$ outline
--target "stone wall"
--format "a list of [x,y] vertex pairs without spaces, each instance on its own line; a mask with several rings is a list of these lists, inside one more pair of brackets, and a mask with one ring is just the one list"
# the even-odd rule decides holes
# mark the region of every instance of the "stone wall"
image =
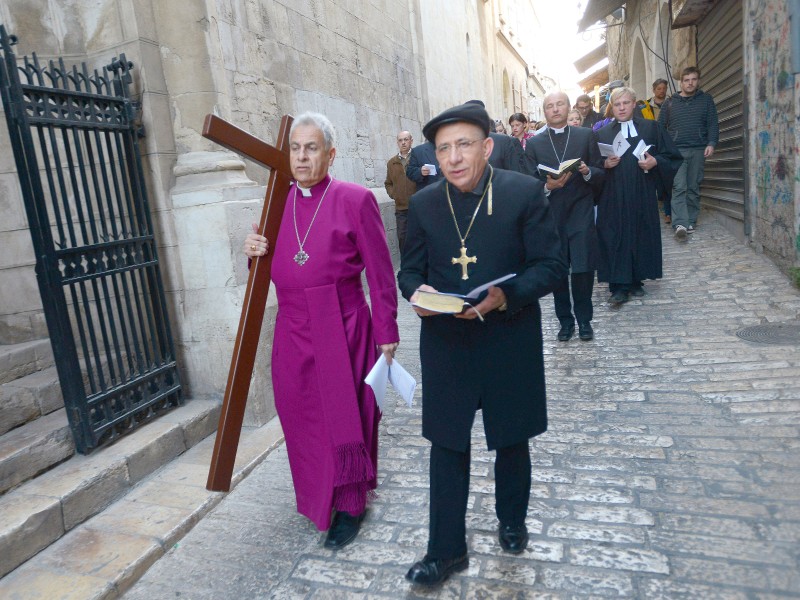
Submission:
[[748,192],[750,236],[753,243],[769,255],[784,269],[798,264],[800,249],[800,203],[797,199],[800,188],[798,181],[798,159],[796,148],[800,147],[799,132],[795,124],[800,113],[800,81],[791,72],[790,21],[786,12],[786,3],[775,0],[748,1],[745,10],[745,69],[749,94],[749,188]]
[[[650,98],[652,82],[659,78],[672,78],[676,84],[680,70],[694,64],[696,55],[695,38],[695,27],[690,27],[674,30],[669,29],[669,9],[667,0],[640,0],[626,3],[624,19],[618,20],[608,17],[607,44],[609,63],[609,77],[611,81],[622,79],[637,92],[639,98]],[[663,57],[668,57],[671,73],[664,64]]]
[[[147,133],[140,147],[150,203],[159,242],[159,250],[168,297],[181,287],[180,266],[174,262],[174,238],[167,202],[175,153],[169,105],[153,12],[148,0],[65,0],[58,2],[43,0],[5,0],[0,6],[0,20],[9,32],[20,39],[15,51],[19,57],[35,52],[42,62],[63,57],[67,66],[86,62],[90,70],[108,65],[112,57],[124,53],[135,65],[132,91],[142,106],[142,118]],[[0,296],[0,344],[47,336],[33,269],[34,259],[15,170],[10,153],[3,153],[0,163],[0,244],[4,249],[5,259],[0,260],[0,290],[23,290],[23,294],[12,294],[7,298]],[[8,148],[4,118],[0,133],[0,147]]]
[[4,113],[0,105],[0,148],[5,150],[0,152],[0,246],[3,250],[0,254],[0,344],[11,344],[46,337],[47,332],[42,311],[42,305],[34,271],[34,254],[13,156],[10,150],[10,142]]

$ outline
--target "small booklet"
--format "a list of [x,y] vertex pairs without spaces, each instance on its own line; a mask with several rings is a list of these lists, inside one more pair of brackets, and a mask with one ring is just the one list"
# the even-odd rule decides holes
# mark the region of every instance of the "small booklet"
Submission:
[[460,314],[473,305],[482,292],[486,291],[491,287],[507,280],[515,276],[515,272],[491,281],[476,288],[465,295],[439,292],[433,292],[418,290],[416,300],[412,305],[428,310],[444,314]]
[[580,157],[575,159],[572,159],[559,163],[557,170],[542,164],[538,164],[537,168],[541,172],[552,175],[556,180],[566,173],[576,171],[580,168],[581,162]]
[[648,145],[642,140],[640,140],[635,148],[632,153],[639,161],[644,160],[644,153],[648,151],[653,145]]
[[598,143],[599,150],[602,157],[606,158],[616,156],[614,152],[614,148],[612,144]]

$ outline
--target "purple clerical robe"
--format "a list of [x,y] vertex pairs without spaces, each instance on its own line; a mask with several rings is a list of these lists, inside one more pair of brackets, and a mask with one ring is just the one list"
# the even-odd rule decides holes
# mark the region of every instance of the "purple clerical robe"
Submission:
[[[368,492],[376,488],[378,427],[380,415],[371,389],[363,381],[378,356],[377,345],[398,342],[396,285],[386,237],[375,197],[368,189],[327,177],[311,188],[311,197],[306,197],[294,185],[289,193],[277,241],[273,248],[272,278],[277,290],[278,310],[272,353],[272,372],[276,408],[283,428],[299,512],[308,517],[321,531],[330,527],[332,508],[356,514],[364,510]],[[300,266],[294,259],[307,232],[303,247],[309,258]],[[365,269],[372,309],[367,305],[360,277]]]

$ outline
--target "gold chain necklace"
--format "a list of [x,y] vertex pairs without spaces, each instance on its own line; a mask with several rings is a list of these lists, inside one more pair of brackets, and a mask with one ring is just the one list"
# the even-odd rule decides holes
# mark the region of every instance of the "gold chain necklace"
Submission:
[[[471,220],[464,236],[462,236],[457,221],[449,192],[449,183],[445,182],[447,200],[461,244],[460,253],[459,257],[451,259],[453,265],[460,265],[462,270],[462,280],[468,280],[467,264],[478,262],[476,256],[471,257],[467,255],[467,250],[465,246],[465,242],[470,232],[483,201],[488,191],[489,195],[489,206],[491,207],[491,193],[493,173],[493,168],[489,166],[490,172],[489,179],[485,189],[472,216]],[[491,214],[491,208],[488,214]]]
[[303,266],[310,256],[304,251],[304,246],[314,222],[318,212],[330,186],[333,181],[332,177],[325,189],[311,220],[308,228],[301,242],[297,224],[296,212],[297,196],[297,189],[300,185],[296,183],[295,184],[293,210],[294,227],[299,248],[299,250],[293,259],[298,265]]

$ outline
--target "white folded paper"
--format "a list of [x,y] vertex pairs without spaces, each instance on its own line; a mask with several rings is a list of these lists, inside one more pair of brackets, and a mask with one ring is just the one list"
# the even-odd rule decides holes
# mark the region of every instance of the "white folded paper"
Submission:
[[409,374],[395,358],[390,366],[382,354],[365,378],[365,382],[373,389],[379,409],[383,411],[383,403],[386,395],[387,383],[391,384],[410,408],[413,404],[413,398],[417,383],[415,379]]
[[601,156],[605,158],[615,156],[614,149],[612,144],[606,144],[599,141],[598,145],[601,155]]
[[632,153],[639,161],[644,160],[644,153],[648,151],[653,145],[648,145],[641,139]]
[[427,167],[429,170],[429,175],[432,176],[436,176],[437,174],[437,170],[436,165],[432,164],[427,164],[427,163],[423,165],[423,167]]
[[614,139],[612,144],[613,150],[615,156],[622,157],[625,153],[631,146],[626,137],[622,134],[621,130]]

